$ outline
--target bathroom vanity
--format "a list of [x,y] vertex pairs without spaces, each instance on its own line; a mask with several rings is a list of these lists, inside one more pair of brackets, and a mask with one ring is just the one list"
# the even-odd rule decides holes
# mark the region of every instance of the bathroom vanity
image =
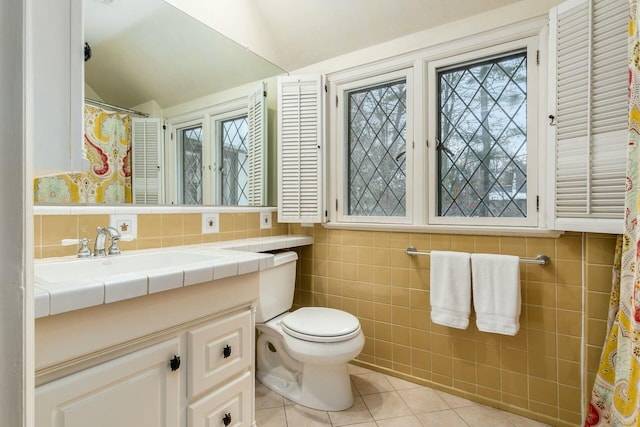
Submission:
[[[183,268],[181,286],[172,289],[150,292],[142,295],[47,315],[36,319],[36,426],[150,426],[254,426],[254,379],[255,305],[259,294],[258,287],[260,270],[269,268],[269,254],[227,251],[232,260],[234,252],[241,261],[237,263],[236,274],[216,279],[216,261],[212,261],[213,276],[204,275],[206,263],[200,260]],[[42,279],[40,285],[36,273],[36,286],[48,294],[50,308],[65,306],[58,299],[65,299],[56,286],[48,286]],[[293,243],[285,235],[276,246],[291,247]],[[210,279],[199,283],[183,282],[198,275]],[[110,284],[104,279],[104,295]]]

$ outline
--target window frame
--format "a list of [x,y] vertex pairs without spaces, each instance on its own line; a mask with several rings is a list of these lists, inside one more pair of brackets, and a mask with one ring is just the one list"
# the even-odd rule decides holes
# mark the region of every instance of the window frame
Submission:
[[[413,218],[413,210],[414,152],[413,148],[414,134],[414,99],[413,80],[414,71],[412,67],[404,67],[397,70],[392,70],[344,82],[337,83],[335,87],[337,102],[332,107],[336,123],[335,163],[336,167],[331,175],[333,182],[331,186],[334,190],[337,208],[336,217],[337,222],[354,223],[412,224]],[[405,216],[368,216],[348,215],[347,210],[347,203],[348,185],[347,180],[349,159],[347,154],[348,148],[348,93],[398,81],[405,79],[406,89],[406,138],[405,169],[406,177]]]
[[[427,138],[429,142],[427,167],[428,171],[427,191],[428,195],[428,224],[439,225],[481,225],[507,227],[519,226],[532,227],[538,225],[537,201],[539,196],[538,185],[538,174],[539,164],[538,157],[539,139],[541,135],[538,124],[539,108],[539,66],[536,60],[539,45],[537,35],[517,40],[432,61],[426,63],[427,80],[426,95],[428,105],[426,114],[427,118]],[[478,62],[485,58],[494,57],[508,54],[521,49],[526,49],[527,65],[527,212],[527,217],[449,217],[439,216],[437,211],[438,203],[438,155],[436,146],[438,125],[438,69],[451,67]]]
[[[176,204],[184,204],[184,193],[182,151],[182,142],[180,136],[184,130],[201,127],[202,131],[202,205],[207,204],[207,182],[208,178],[205,172],[206,159],[209,151],[206,142],[207,127],[205,121],[198,119],[194,119],[175,124],[171,131],[173,136],[172,141],[172,148],[168,154],[169,170],[173,171],[168,178],[171,182],[171,195],[170,200],[175,201]],[[193,207],[198,205],[189,205]]]
[[165,137],[165,168],[166,172],[167,203],[174,204],[182,204],[182,198],[180,194],[180,183],[179,148],[177,135],[180,130],[200,124],[203,128],[203,205],[218,205],[219,192],[218,186],[218,177],[216,177],[216,165],[219,158],[216,136],[215,119],[244,115],[248,114],[248,106],[247,97],[242,97],[205,108],[174,116],[167,119],[167,130],[170,134],[170,138]]
[[[232,120],[244,117],[248,119],[248,108],[238,109],[210,116],[211,124],[211,128],[213,132],[214,153],[213,166],[213,171],[215,186],[215,205],[222,205],[223,192],[222,183],[223,185],[221,167],[223,150],[222,129],[222,123],[225,121]],[[249,189],[247,185],[247,205],[232,205],[235,206],[249,206],[248,193]],[[248,134],[247,137],[247,150],[249,149],[248,144]]]
[[[327,170],[325,199],[327,220],[324,227],[334,229],[372,230],[501,235],[557,236],[558,232],[548,229],[549,187],[553,179],[546,176],[549,167],[543,160],[547,158],[548,132],[546,118],[548,114],[549,54],[548,44],[549,28],[546,17],[539,17],[518,23],[432,44],[403,54],[395,55],[388,49],[386,57],[371,55],[371,61],[363,65],[353,64],[327,74],[325,90],[325,110],[327,117]],[[471,60],[506,52],[527,48],[528,100],[528,161],[527,218],[443,218],[434,216],[437,207],[435,197],[437,189],[434,185],[435,169],[435,144],[431,144],[436,134],[433,124],[437,117],[428,114],[436,109],[429,85],[436,82],[433,75],[429,76],[429,65],[437,63],[455,63],[452,59],[466,56]],[[378,217],[374,220],[363,218],[350,218],[341,214],[345,192],[340,189],[344,165],[338,154],[344,147],[344,117],[336,113],[343,97],[339,88],[346,84],[356,84],[367,79],[403,69],[413,70],[412,106],[414,114],[406,120],[412,120],[413,140],[407,139],[413,154],[411,183],[407,196],[412,198],[412,207],[407,209],[408,220],[403,222],[388,221],[386,217]]]

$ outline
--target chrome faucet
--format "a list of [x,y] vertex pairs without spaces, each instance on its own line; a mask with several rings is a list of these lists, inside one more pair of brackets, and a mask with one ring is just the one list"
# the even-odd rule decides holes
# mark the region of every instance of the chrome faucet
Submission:
[[[97,236],[95,240],[94,247],[94,256],[119,255],[120,251],[118,244],[121,236],[119,232],[116,228],[112,227],[104,227],[106,228],[97,227]],[[107,234],[111,241],[111,246],[109,247],[108,254],[105,249],[105,245]]]

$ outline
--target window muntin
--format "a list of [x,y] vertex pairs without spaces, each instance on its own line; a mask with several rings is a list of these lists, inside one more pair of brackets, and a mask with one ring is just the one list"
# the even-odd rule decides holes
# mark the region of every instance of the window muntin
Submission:
[[406,216],[406,136],[407,114],[407,87],[406,78],[370,87],[351,91],[346,94],[348,105],[347,133],[348,137],[347,147],[348,169],[347,192],[347,207],[348,215],[363,216]]
[[248,205],[248,200],[247,196],[248,188],[248,149],[247,144],[248,128],[247,115],[242,116],[220,121],[221,151],[220,169],[221,175],[220,183],[223,205]]
[[527,54],[526,49],[461,65],[437,70],[438,93],[437,120],[438,199],[437,214],[443,217],[474,217],[527,218]]
[[203,177],[202,173],[203,153],[203,133],[202,125],[198,125],[192,127],[180,129],[178,133],[181,176],[181,195],[183,204],[194,205],[201,205],[203,202]]

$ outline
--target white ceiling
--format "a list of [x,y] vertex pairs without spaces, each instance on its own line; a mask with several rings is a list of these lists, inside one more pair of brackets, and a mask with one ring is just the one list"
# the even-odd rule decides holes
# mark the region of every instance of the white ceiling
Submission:
[[[93,90],[105,101],[127,107],[134,106],[153,99],[164,108],[283,72],[266,61],[256,58],[245,46],[269,46],[255,51],[269,52],[269,60],[290,71],[350,52],[458,20],[519,1],[512,0],[168,0],[191,14],[198,8],[209,16],[198,16],[199,23],[162,0],[115,0],[105,5],[105,0],[84,0],[85,16],[85,39],[92,45],[93,58],[85,64],[86,80]],[[218,29],[238,42],[233,42],[211,28]],[[253,41],[243,36],[251,32]]]
[[85,65],[85,81],[103,101],[128,108],[153,100],[164,108],[281,73],[282,70],[263,60],[231,40],[161,0],[116,0],[106,5],[99,0],[84,0],[85,41],[91,43],[92,57]]
[[519,1],[517,0],[306,0],[253,0],[253,4],[273,42],[278,47],[286,69],[293,70],[350,52],[458,20]]

